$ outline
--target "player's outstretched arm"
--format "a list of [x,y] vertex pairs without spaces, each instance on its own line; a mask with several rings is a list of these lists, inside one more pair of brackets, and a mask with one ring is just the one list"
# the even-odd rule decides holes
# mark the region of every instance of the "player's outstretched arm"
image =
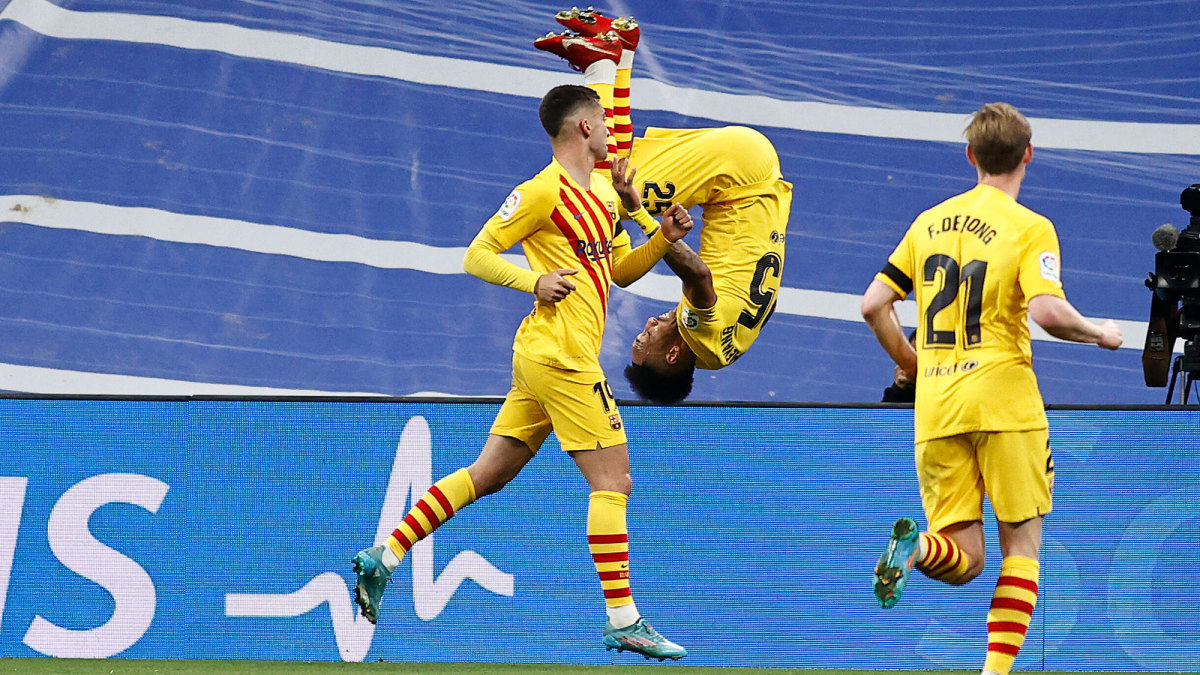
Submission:
[[540,277],[539,273],[529,269],[522,268],[507,261],[499,254],[508,247],[499,242],[486,228],[480,231],[468,247],[463,262],[464,271],[487,282],[535,294]]
[[661,227],[643,210],[634,218],[643,227],[642,221],[648,221],[652,228],[648,241],[634,249],[625,253],[620,253],[628,247],[628,234],[624,232],[618,235],[617,244],[614,248],[613,282],[624,288],[644,276],[663,256],[674,242],[676,243],[692,229],[693,223],[691,216],[686,210],[681,208],[669,209],[664,215]]
[[1117,324],[1111,320],[1096,324],[1083,317],[1066,299],[1053,295],[1039,295],[1029,300],[1029,317],[1048,333],[1057,338],[1074,342],[1096,344],[1104,349],[1117,350],[1123,342],[1122,332]]
[[905,335],[894,308],[894,303],[902,299],[889,285],[877,280],[873,280],[864,294],[861,309],[862,315],[883,348],[896,363],[908,380],[915,381],[917,366],[917,353]]
[[716,304],[717,296],[713,283],[711,271],[704,261],[684,241],[680,240],[673,243],[662,259],[683,283],[683,294],[692,306],[698,308],[709,308]]
[[[613,282],[624,288],[643,276],[674,246],[684,246],[680,240],[691,230],[694,224],[690,214],[680,205],[673,205],[664,212],[661,224],[648,214],[639,200],[639,195],[634,179],[636,168],[630,168],[628,158],[619,158],[612,164],[612,183],[621,200],[623,209],[648,237],[648,242],[625,254],[619,253],[621,246],[614,248],[615,261]],[[628,241],[626,233],[619,236]]]

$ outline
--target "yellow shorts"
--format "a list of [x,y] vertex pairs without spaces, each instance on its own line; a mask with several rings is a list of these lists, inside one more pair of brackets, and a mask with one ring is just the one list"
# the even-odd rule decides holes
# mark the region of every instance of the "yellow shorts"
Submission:
[[1013,432],[976,432],[929,440],[916,445],[916,463],[923,505],[930,531],[937,532],[954,523],[982,519],[982,499],[987,496],[999,521],[1017,523],[1051,512],[1054,470],[1047,429]]
[[560,369],[534,362],[514,353],[512,386],[491,428],[491,433],[515,438],[525,443],[536,453],[551,431],[555,431],[563,451],[589,450],[610,447],[627,443],[622,421],[611,389],[603,372],[580,372]]

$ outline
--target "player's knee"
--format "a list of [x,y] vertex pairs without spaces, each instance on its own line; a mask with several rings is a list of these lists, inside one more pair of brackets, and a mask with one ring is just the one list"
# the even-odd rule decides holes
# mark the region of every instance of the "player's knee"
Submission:
[[595,491],[604,491],[621,493],[629,496],[632,492],[632,476],[628,473],[604,476],[601,480],[594,481],[590,488]]
[[506,480],[505,481],[489,482],[481,486],[479,485],[476,486],[477,498],[495,494],[502,490],[510,481]]
[[519,471],[506,468],[500,469],[493,467],[483,467],[473,466],[469,468],[471,474],[477,498],[497,493],[515,478]]
[[970,557],[969,562],[966,569],[962,575],[956,579],[949,582],[954,585],[964,585],[970,582],[980,575],[984,569],[986,562],[985,556],[982,552],[977,555]]

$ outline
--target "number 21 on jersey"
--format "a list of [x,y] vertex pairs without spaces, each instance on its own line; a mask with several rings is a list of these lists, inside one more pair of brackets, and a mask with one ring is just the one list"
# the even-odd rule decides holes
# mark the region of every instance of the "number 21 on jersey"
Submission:
[[[953,257],[943,254],[933,254],[927,258],[923,266],[922,278],[924,286],[931,287],[935,291],[923,311],[925,334],[924,346],[928,348],[952,348],[958,343],[960,330],[962,335],[962,346],[969,349],[978,346],[982,341],[981,319],[985,276],[987,271],[987,261],[973,260],[961,266]],[[954,325],[954,330],[935,330],[935,317],[955,304],[961,292],[965,295],[966,303]]]

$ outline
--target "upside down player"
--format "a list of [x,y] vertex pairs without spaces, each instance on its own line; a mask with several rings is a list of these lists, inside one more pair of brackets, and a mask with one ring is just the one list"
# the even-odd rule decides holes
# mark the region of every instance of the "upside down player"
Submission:
[[621,191],[622,208],[630,212],[644,206],[652,215],[674,203],[704,208],[699,255],[683,242],[674,243],[664,259],[682,282],[683,296],[675,309],[649,319],[631,347],[632,361],[624,373],[639,397],[661,403],[675,403],[691,392],[695,368],[714,370],[730,365],[748,350],[775,309],[784,261],[786,232],[791,202],[791,184],[782,179],[778,157],[770,141],[758,131],[739,126],[683,130],[651,128],[635,140],[630,119],[629,92],[633,59],[641,34],[633,18],[611,19],[591,10],[574,10],[559,13],[557,20],[575,33],[548,35],[534,42],[536,47],[564,57],[614,111],[615,152],[632,166],[643,186],[640,194],[629,189]]
[[[914,566],[932,579],[954,585],[968,584],[983,570],[985,553],[982,504],[986,493],[998,522],[1002,561],[986,623],[988,643],[983,675],[1007,675],[1023,642],[1037,599],[1043,517],[1051,511],[1054,474],[1046,415],[1032,365],[1027,316],[1055,337],[1115,350],[1123,343],[1119,327],[1110,320],[1097,325],[1081,316],[1065,298],[1060,279],[1059,246],[1053,223],[1016,201],[1032,153],[1030,123],[1009,104],[992,103],[977,111],[966,129],[968,162],[977,169],[977,186],[920,213],[863,296],[862,314],[884,348],[915,386],[915,454],[921,497],[930,530],[922,533],[911,518],[899,518],[876,568],[875,595],[883,608],[898,603]],[[900,327],[893,304],[914,291],[921,320],[913,348]]]
[[[687,210],[677,205],[664,210],[661,227],[644,210],[631,216],[656,232],[646,243],[632,250],[628,234],[618,225],[616,185],[629,190],[625,173],[593,172],[595,164],[607,157],[608,141],[605,112],[596,93],[585,87],[564,84],[549,91],[540,103],[539,116],[551,140],[554,160],[535,177],[518,186],[470,244],[463,263],[466,271],[486,281],[535,295],[534,311],[524,318],[514,338],[511,387],[475,462],[438,480],[413,506],[385,543],[359,552],[353,560],[357,576],[355,596],[364,616],[375,624],[382,595],[394,569],[412,546],[477,498],[499,491],[527,465],[552,430],[580,469],[590,488],[586,534],[606,602],[608,621],[602,636],[606,648],[627,649],[662,660],[683,658],[687,651],[664,637],[639,615],[630,587],[626,507],[632,484],[626,436],[612,392],[598,361],[611,284],[628,285],[649,271],[670,246],[693,227]],[[499,254],[520,242],[532,269],[512,265]]]

